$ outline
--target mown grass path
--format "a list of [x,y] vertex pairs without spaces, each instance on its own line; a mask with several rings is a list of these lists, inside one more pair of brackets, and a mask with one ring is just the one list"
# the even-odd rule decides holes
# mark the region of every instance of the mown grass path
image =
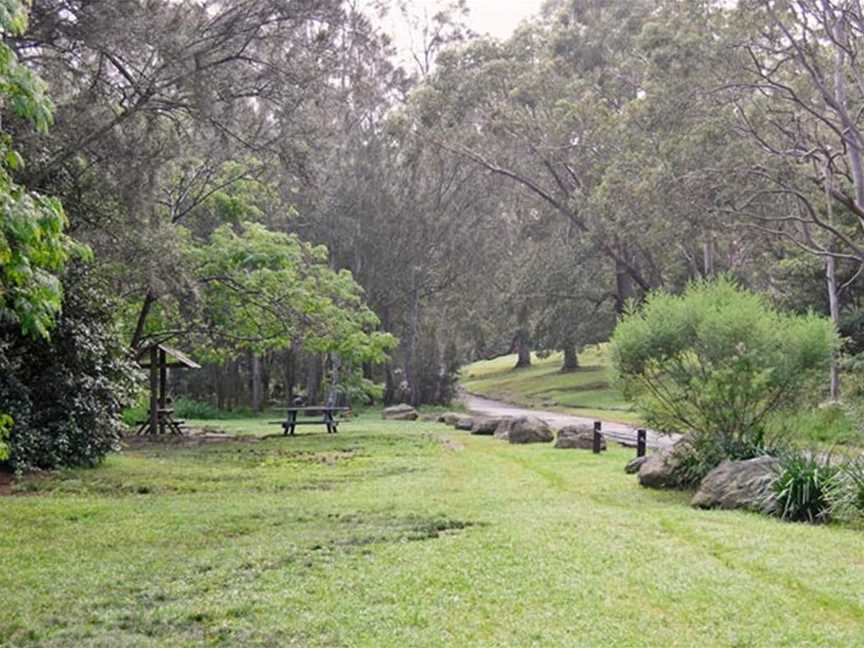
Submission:
[[[361,418],[338,434],[184,447],[145,445],[114,457],[98,470],[71,472],[27,485],[31,495],[0,499],[0,645],[19,646],[714,646],[864,646],[864,534],[849,529],[785,524],[753,514],[691,511],[686,495],[642,490],[621,468],[633,452],[615,448],[602,456],[537,446],[512,446],[488,437],[472,437],[435,424],[401,424]],[[257,421],[232,421],[218,425],[248,432],[272,431]]]

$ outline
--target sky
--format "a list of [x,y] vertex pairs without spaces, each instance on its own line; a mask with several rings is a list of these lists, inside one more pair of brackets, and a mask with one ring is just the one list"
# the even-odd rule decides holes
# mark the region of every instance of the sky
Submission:
[[[487,33],[500,38],[505,38],[509,36],[523,19],[539,12],[543,0],[468,0],[467,3],[470,9],[470,22],[473,29],[481,34]],[[425,0],[414,0],[419,4]]]
[[[510,36],[522,20],[538,13],[544,0],[465,0],[469,10],[469,26],[477,33],[483,35],[487,34],[503,39]],[[404,23],[392,13],[385,22],[385,28],[391,35],[397,48],[410,48],[410,40],[404,34],[400,34],[400,27],[404,29]],[[425,11],[432,15],[447,0],[407,0],[408,4],[413,8],[415,15],[422,15]]]

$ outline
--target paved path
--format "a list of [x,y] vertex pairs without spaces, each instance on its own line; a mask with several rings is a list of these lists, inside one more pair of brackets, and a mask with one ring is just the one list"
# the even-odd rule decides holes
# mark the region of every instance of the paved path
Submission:
[[[587,425],[591,426],[596,419],[583,417],[557,412],[531,409],[492,400],[467,393],[462,393],[462,399],[467,409],[476,414],[493,417],[504,417],[535,416],[547,422],[551,427],[560,428],[566,425]],[[620,423],[603,421],[602,431],[608,439],[634,446],[636,442],[636,428]],[[679,435],[663,435],[648,429],[647,436],[647,446],[651,448],[663,448],[671,446],[679,437]]]

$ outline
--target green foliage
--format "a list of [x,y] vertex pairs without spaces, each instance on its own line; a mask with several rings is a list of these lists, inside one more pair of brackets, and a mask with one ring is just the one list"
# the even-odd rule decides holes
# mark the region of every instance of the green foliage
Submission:
[[651,294],[642,308],[632,308],[617,326],[611,342],[611,356],[618,383],[644,415],[647,423],[663,431],[690,431],[697,440],[694,445],[717,451],[715,459],[728,452],[739,458],[764,447],[766,419],[770,414],[801,402],[816,379],[823,377],[840,342],[830,321],[814,315],[787,315],[774,310],[763,297],[742,289],[730,278],[692,283],[681,296],[660,292]]
[[212,404],[184,397],[179,397],[174,402],[173,406],[177,417],[181,419],[189,419],[212,420],[226,418],[229,414],[220,410]]
[[836,498],[840,484],[840,468],[833,464],[830,456],[821,456],[815,452],[790,451],[782,455],[778,478],[771,487],[776,501],[773,512],[782,519],[789,521],[817,523],[826,522],[831,519],[832,503]]
[[858,457],[843,464],[838,479],[838,488],[834,491],[831,504],[832,516],[843,521],[861,523],[864,518],[864,458]]
[[9,443],[8,442],[14,420],[8,415],[0,413],[0,463],[8,460],[10,453]]
[[80,268],[72,267],[64,277],[64,308],[50,339],[26,337],[12,323],[0,328],[0,401],[16,423],[9,437],[9,462],[15,470],[44,469],[75,465],[94,465],[116,446],[123,429],[121,414],[135,392],[136,371],[116,333],[113,320],[114,305]]
[[[63,232],[67,222],[61,204],[57,199],[30,192],[13,180],[12,173],[23,165],[22,159],[13,148],[11,136],[0,132],[0,319],[17,322],[25,334],[37,337],[46,337],[61,307],[62,293],[60,283],[56,276],[71,253],[87,254],[85,248],[75,245]],[[0,43],[0,98],[18,116],[28,121],[40,132],[46,131],[51,122],[52,104],[45,94],[46,86],[40,78],[18,62],[16,55],[6,43]],[[7,34],[21,35],[27,26],[27,5],[17,0],[3,0],[0,6],[0,29]]]
[[243,223],[238,234],[229,224],[216,228],[206,246],[189,245],[189,253],[195,262],[200,283],[204,328],[210,335],[208,350],[212,359],[217,360],[240,349],[251,349],[258,352],[287,348],[299,339],[306,351],[338,353],[343,361],[356,366],[365,361],[380,362],[395,344],[393,336],[372,330],[380,324],[377,317],[364,303],[362,290],[348,271],[335,271],[329,266],[327,248],[303,242],[295,235],[273,232],[259,224]]

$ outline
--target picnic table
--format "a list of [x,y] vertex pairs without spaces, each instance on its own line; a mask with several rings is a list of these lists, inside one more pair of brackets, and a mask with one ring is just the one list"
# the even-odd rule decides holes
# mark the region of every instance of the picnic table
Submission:
[[[179,420],[174,418],[174,409],[170,408],[156,408],[156,415],[157,429],[169,429],[171,434],[178,435],[182,435],[184,420]],[[140,426],[137,432],[139,436],[147,432],[153,433],[151,430],[151,419],[136,421],[136,424]]]
[[[271,424],[278,424],[282,425],[285,435],[294,435],[296,426],[299,425],[308,425],[312,424],[325,425],[328,433],[338,433],[337,427],[340,421],[333,415],[349,411],[351,409],[346,407],[325,406],[300,406],[285,408],[286,418],[281,421],[271,421]],[[298,419],[300,412],[310,418]]]

